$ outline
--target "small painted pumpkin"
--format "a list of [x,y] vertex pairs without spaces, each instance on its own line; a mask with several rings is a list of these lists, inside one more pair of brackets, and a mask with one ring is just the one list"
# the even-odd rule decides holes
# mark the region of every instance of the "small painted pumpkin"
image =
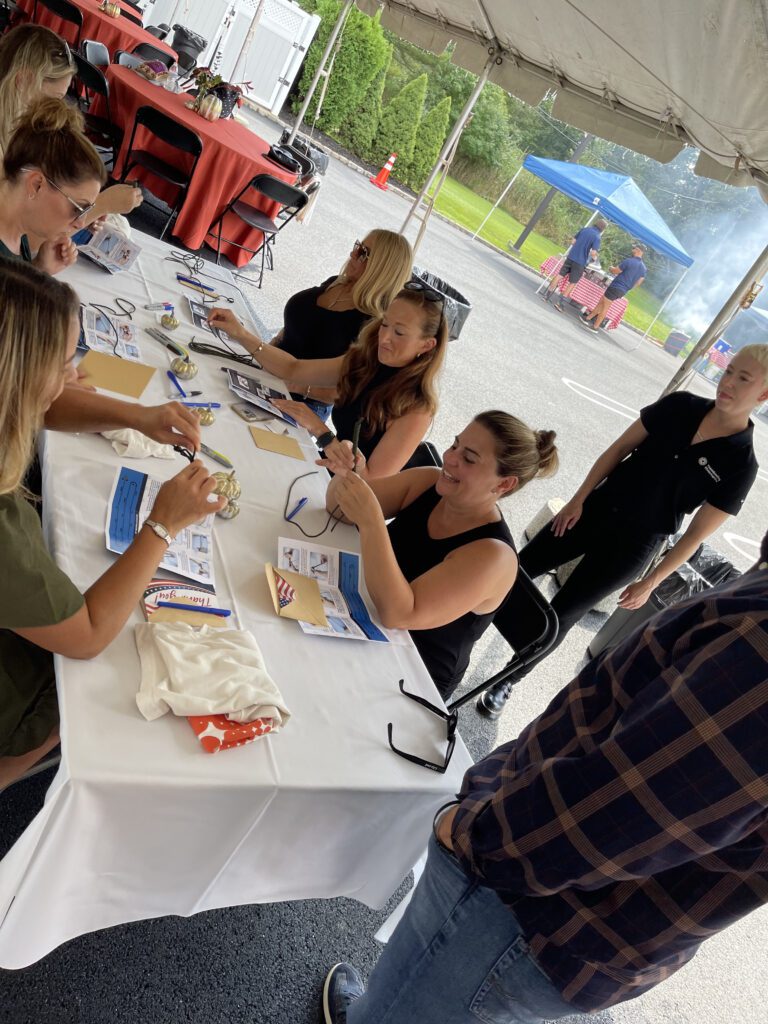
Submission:
[[216,513],[220,517],[226,519],[233,519],[239,515],[240,508],[237,502],[233,499],[229,499],[227,505]]
[[187,358],[179,356],[174,359],[171,364],[171,369],[176,376],[181,379],[186,380],[193,378],[198,374],[198,366]]
[[215,494],[226,497],[231,501],[241,496],[241,486],[239,481],[236,477],[234,471],[229,473],[220,471],[213,474],[216,484],[214,491]]
[[201,426],[205,426],[213,424],[215,421],[215,415],[213,410],[210,407],[196,408],[195,411],[199,419]]
[[198,111],[202,117],[210,121],[215,121],[219,119],[222,111],[222,102],[219,97],[212,93],[207,93],[199,102],[198,107]]
[[161,316],[161,325],[169,330],[175,330],[179,325],[180,321],[171,313],[167,313]]

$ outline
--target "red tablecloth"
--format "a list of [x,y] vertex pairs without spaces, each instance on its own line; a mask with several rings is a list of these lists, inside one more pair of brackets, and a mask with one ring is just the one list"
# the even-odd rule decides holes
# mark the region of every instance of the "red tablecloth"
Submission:
[[[203,150],[185,203],[171,232],[193,251],[200,248],[215,218],[256,174],[267,173],[290,183],[295,183],[295,175],[265,158],[269,144],[242,124],[229,118],[209,122],[184,105],[192,99],[188,94],[174,94],[150,83],[129,68],[112,64],[107,70],[112,117],[125,131],[123,144],[113,174],[119,178],[127,151],[136,110],[143,105],[154,106],[196,132],[203,142]],[[133,148],[147,148],[155,155],[179,166],[191,165],[192,159],[164,145],[140,128]],[[256,249],[261,242],[261,232],[254,231],[230,215],[225,219],[223,235]],[[176,196],[176,189],[136,168],[129,173],[146,184],[153,194],[173,206]],[[251,260],[251,253],[222,244],[222,252],[239,267]],[[247,200],[272,218],[278,213],[279,204],[269,201],[257,203],[252,192]],[[104,115],[103,102],[96,96],[92,110],[97,115]],[[213,237],[208,237],[209,244],[215,244]]]
[[[607,287],[599,285],[582,276],[570,296],[573,301],[584,306],[589,310],[593,309],[602,297]],[[608,308],[606,315],[608,329],[614,329],[620,324],[628,305],[627,299],[623,297],[613,301]],[[560,267],[564,263],[564,258],[554,256],[547,259],[541,266],[541,272],[547,277],[551,277]]]
[[[122,17],[112,18],[99,11],[99,3],[95,0],[69,0],[83,13],[83,25],[81,38],[96,40],[103,43],[112,56],[116,50],[132,51],[139,43],[148,43],[169,54],[176,60],[177,56],[175,52],[169,45],[150,34],[142,27]],[[38,3],[36,21],[56,32],[73,45],[76,37],[76,28],[72,23],[61,20]],[[18,6],[31,16],[34,6],[34,0],[18,0]],[[127,5],[120,4],[125,9],[138,17],[138,13]]]

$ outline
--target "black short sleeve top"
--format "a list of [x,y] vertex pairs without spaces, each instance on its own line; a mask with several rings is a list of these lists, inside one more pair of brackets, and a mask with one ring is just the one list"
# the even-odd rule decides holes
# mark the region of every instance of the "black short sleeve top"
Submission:
[[299,359],[334,358],[344,355],[359,333],[362,327],[370,317],[357,309],[339,311],[319,306],[316,301],[337,278],[331,276],[320,285],[295,293],[285,304],[283,334],[279,347]]
[[704,416],[714,407],[714,401],[686,392],[675,392],[642,409],[639,417],[649,435],[609,476],[588,499],[594,508],[608,509],[621,515],[622,519],[655,534],[672,534],[678,529],[684,516],[693,512],[705,502],[731,515],[738,513],[756,477],[758,466],[753,449],[753,424],[736,434],[691,444]]

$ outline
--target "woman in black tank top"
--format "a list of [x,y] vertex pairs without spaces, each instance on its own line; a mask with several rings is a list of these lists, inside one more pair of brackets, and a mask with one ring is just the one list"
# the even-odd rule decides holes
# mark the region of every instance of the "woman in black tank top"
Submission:
[[329,486],[326,503],[330,511],[338,506],[346,519],[358,525],[366,584],[385,627],[408,629],[442,697],[449,697],[466,671],[473,644],[488,626],[513,585],[518,568],[512,537],[497,503],[501,497],[516,491],[536,475],[551,475],[558,464],[553,431],[533,431],[516,418],[497,410],[478,414],[444,454],[443,469],[414,469],[370,482],[332,462],[330,467],[338,472]]

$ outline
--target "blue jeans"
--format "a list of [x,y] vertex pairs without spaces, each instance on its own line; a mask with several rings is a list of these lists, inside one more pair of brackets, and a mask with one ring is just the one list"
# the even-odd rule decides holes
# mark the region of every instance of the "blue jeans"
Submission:
[[404,916],[382,954],[369,979],[366,994],[353,1002],[347,1012],[347,1024],[534,1024],[579,1013],[563,999],[529,954],[527,943],[514,916],[493,891],[468,878],[455,857],[432,837],[429,846],[427,865]]

